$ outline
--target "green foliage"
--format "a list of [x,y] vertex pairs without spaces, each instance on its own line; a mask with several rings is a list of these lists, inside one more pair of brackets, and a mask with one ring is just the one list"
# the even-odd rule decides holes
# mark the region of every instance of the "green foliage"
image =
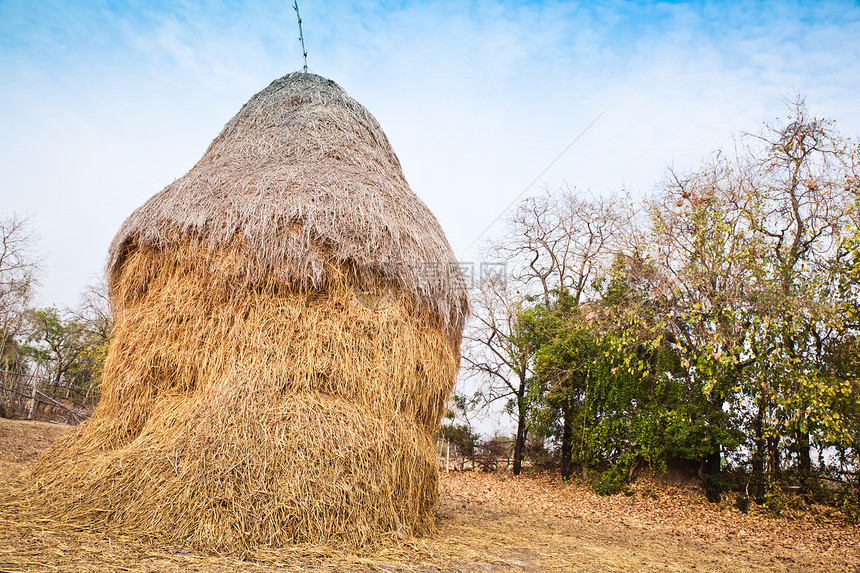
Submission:
[[0,343],[3,343],[0,347],[0,368],[16,373],[24,373],[26,369],[25,357],[22,346],[19,333],[8,331],[0,331]]
[[788,509],[789,505],[788,497],[782,488],[781,484],[777,483],[770,483],[767,488],[764,498],[764,507],[771,513],[776,516],[780,516]]
[[[700,467],[710,500],[737,485],[778,514],[786,509],[785,491],[800,491],[799,499],[812,499],[822,491],[814,481],[824,473],[851,481],[860,469],[860,166],[860,145],[837,135],[831,123],[809,116],[802,101],[795,101],[786,122],[740,140],[735,153],[717,153],[693,172],[670,172],[658,194],[646,201],[640,218],[631,215],[629,228],[611,223],[618,214],[596,201],[586,209],[580,197],[526,202],[517,222],[519,235],[502,251],[519,254],[517,304],[508,308],[507,356],[520,358],[522,391],[511,394],[510,413],[527,422],[528,431],[550,444],[565,476],[576,466],[601,473],[592,481],[600,493],[618,492],[643,464],[659,470],[671,461],[684,460]],[[830,452],[815,465],[811,451]],[[577,204],[577,211],[565,211],[560,205]],[[602,252],[591,247],[613,245]]]
[[60,387],[67,389],[66,393],[92,397],[100,382],[101,373],[110,341],[110,328],[96,329],[86,322],[73,316],[62,313],[54,307],[28,311],[29,335],[22,352],[30,361],[43,365],[53,381],[51,390],[56,394]]
[[630,495],[632,492],[627,483],[627,475],[614,469],[598,473],[592,482],[592,486],[597,494],[606,496],[620,493],[624,493]]
[[860,490],[854,487],[845,486],[838,492],[836,504],[849,521],[854,524],[860,524]]
[[475,454],[475,449],[480,439],[480,435],[473,432],[471,427],[466,424],[441,424],[439,431],[439,437],[444,440],[450,441],[451,444],[456,446],[460,453],[467,458],[472,458]]
[[[585,309],[574,305],[567,291],[554,291],[551,309],[539,303],[520,315],[518,323],[531,337],[536,348],[535,372],[530,390],[543,398],[542,406],[533,410],[532,427],[543,436],[558,440],[561,448],[569,447],[572,463],[587,467],[609,464],[613,469],[596,482],[601,491],[618,491],[617,480],[625,481],[638,464],[643,463],[659,468],[669,459],[698,459],[712,450],[714,443],[733,444],[737,442],[736,432],[727,431],[726,412],[712,408],[703,392],[690,392],[677,351],[661,337],[659,328],[636,317],[615,320],[609,316],[595,316],[613,308],[591,305]],[[618,300],[620,273],[606,283],[607,298]],[[569,429],[563,430],[566,417]]]

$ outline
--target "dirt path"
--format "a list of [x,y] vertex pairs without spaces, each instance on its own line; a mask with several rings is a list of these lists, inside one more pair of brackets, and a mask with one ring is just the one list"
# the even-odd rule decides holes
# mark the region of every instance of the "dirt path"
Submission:
[[860,572],[860,529],[844,525],[824,512],[795,519],[778,519],[711,505],[686,488],[640,483],[634,496],[599,497],[583,486],[563,483],[546,476],[519,477],[465,472],[443,475],[437,534],[425,539],[400,541],[361,556],[328,548],[305,546],[259,551],[243,556],[217,556],[126,538],[107,538],[90,531],[70,531],[37,520],[20,495],[29,469],[48,445],[64,431],[56,425],[0,420],[0,572],[57,571],[72,573],[94,571],[156,572],[165,571],[231,572],[236,571],[375,571],[429,573],[474,571],[495,572],[541,571],[556,572],[640,571],[645,572]]

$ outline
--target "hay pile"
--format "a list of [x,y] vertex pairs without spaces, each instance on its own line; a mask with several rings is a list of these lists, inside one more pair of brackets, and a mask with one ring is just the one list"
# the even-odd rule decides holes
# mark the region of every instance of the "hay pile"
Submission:
[[225,127],[191,171],[150,199],[123,224],[111,247],[108,269],[116,326],[105,368],[102,400],[93,417],[54,446],[37,467],[35,499],[53,516],[114,531],[138,533],[206,549],[227,550],[301,542],[361,546],[394,532],[422,534],[432,530],[438,480],[432,438],[459,366],[459,341],[469,301],[454,256],[435,218],[407,186],[397,159],[375,119],[333,82],[311,74],[294,73],[276,81],[249,101]]

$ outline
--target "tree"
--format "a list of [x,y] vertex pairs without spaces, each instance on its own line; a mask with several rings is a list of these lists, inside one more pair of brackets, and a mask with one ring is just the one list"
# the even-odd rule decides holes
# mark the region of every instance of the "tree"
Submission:
[[807,491],[811,467],[811,435],[821,442],[825,428],[833,425],[830,400],[834,380],[823,360],[832,344],[839,344],[845,333],[837,309],[833,273],[839,244],[851,211],[851,197],[845,182],[854,175],[852,144],[833,131],[832,122],[811,117],[801,97],[789,102],[789,113],[786,122],[766,125],[760,134],[745,136],[741,149],[730,159],[735,168],[732,178],[735,188],[726,209],[735,216],[757,251],[753,260],[757,272],[746,299],[747,309],[745,350],[755,361],[742,381],[746,389],[738,405],[742,410],[753,404],[747,423],[751,435],[752,469],[756,497],[761,500],[767,487],[782,472],[784,444],[795,459],[802,487]]
[[[509,264],[512,281],[492,323],[477,324],[484,337],[472,337],[484,349],[495,342],[507,361],[497,377],[508,382],[506,395],[515,397],[521,427],[559,443],[562,475],[570,475],[572,463],[611,468],[597,480],[601,491],[614,491],[642,461],[696,460],[710,500],[717,501],[725,482],[724,465],[741,464],[759,501],[775,488],[791,484],[811,496],[825,457],[813,468],[812,450],[838,452],[841,473],[855,480],[860,459],[860,309],[860,145],[837,134],[832,123],[811,116],[800,98],[789,103],[788,119],[743,136],[732,151],[721,151],[689,173],[671,170],[655,196],[645,202],[646,223],[629,210],[570,192],[525,200],[510,221],[509,234],[495,245],[495,253]],[[498,325],[503,325],[504,335],[485,335]]]
[[625,208],[626,200],[616,196],[602,197],[590,196],[575,189],[565,188],[556,193],[546,192],[541,196],[525,198],[508,221],[509,233],[503,240],[494,242],[491,251],[508,265],[514,285],[524,293],[542,297],[545,306],[550,307],[552,303],[552,292],[564,288],[573,298],[574,305],[586,301],[592,294],[592,281],[604,272],[621,243],[627,237],[620,232],[632,218]]
[[[540,390],[530,389],[534,355],[533,336],[519,325],[521,312],[541,300],[546,308],[553,304],[553,291],[562,288],[570,293],[576,305],[590,297],[591,281],[611,257],[611,251],[624,219],[614,199],[589,197],[575,190],[566,189],[556,194],[549,193],[524,200],[508,221],[509,233],[504,239],[491,244],[490,254],[505,263],[510,281],[492,281],[484,284],[476,301],[474,319],[467,332],[466,365],[472,373],[483,377],[487,384],[486,401],[509,399],[508,409],[517,421],[513,463],[515,475],[520,472],[532,406],[543,399]],[[569,408],[563,399],[556,402],[561,409]],[[571,410],[564,415],[570,418]]]
[[659,468],[669,459],[699,455],[701,439],[691,431],[691,410],[701,409],[698,402],[691,400],[680,371],[678,353],[663,338],[664,331],[654,319],[658,314],[648,277],[653,275],[653,267],[638,257],[619,254],[608,273],[597,283],[601,298],[582,305],[573,305],[573,299],[563,288],[556,292],[557,301],[548,309],[540,304],[522,313],[520,323],[533,337],[536,350],[533,387],[542,389],[543,401],[534,426],[560,440],[562,476],[571,476],[573,462],[587,468],[609,467],[597,479],[595,486],[600,493],[617,492],[643,462]]
[[72,313],[72,317],[82,326],[81,337],[82,350],[70,371],[72,382],[83,393],[82,400],[85,404],[95,396],[97,397],[104,365],[112,338],[114,323],[112,309],[107,282],[103,278],[87,286],[82,294],[80,306]]
[[844,504],[856,517],[860,512],[860,437],[860,179],[850,173],[845,179],[844,190],[854,196],[854,202],[836,256],[836,263],[832,269],[835,286],[834,295],[839,312],[843,334],[836,343],[827,345],[822,361],[834,381],[831,385],[830,417],[825,419],[827,439],[824,444],[836,450],[837,474],[848,478],[848,490],[853,492],[853,501]]
[[44,364],[51,377],[51,390],[55,396],[63,381],[70,390],[70,381],[64,379],[75,367],[85,347],[83,324],[66,314],[53,307],[48,308],[28,311],[27,316],[29,334],[28,339],[28,353],[33,359]]
[[513,414],[517,424],[513,464],[514,475],[519,475],[522,468],[522,457],[528,433],[527,421],[529,409],[527,390],[531,375],[532,350],[526,338],[519,335],[517,324],[517,310],[522,304],[522,299],[517,293],[510,291],[504,276],[494,276],[480,285],[479,295],[473,299],[473,312],[464,334],[465,348],[463,358],[470,375],[479,377],[484,383],[483,401],[486,406],[501,400],[508,400],[507,409]]
[[535,348],[533,381],[529,389],[531,400],[535,405],[531,413],[531,425],[542,438],[551,437],[560,437],[560,468],[563,479],[570,477],[572,468],[575,418],[583,415],[584,399],[587,395],[591,361],[589,354],[589,344],[591,338],[573,298],[565,288],[557,288],[535,305],[520,312],[518,319],[518,328],[523,338],[530,341],[530,346]]
[[683,375],[694,397],[701,398],[701,409],[693,414],[693,419],[704,424],[703,443],[709,443],[708,450],[701,461],[709,499],[718,501],[722,452],[738,445],[735,429],[724,408],[737,400],[741,372],[755,362],[756,356],[749,344],[750,303],[761,280],[760,263],[762,247],[756,243],[741,212],[734,208],[741,193],[736,164],[718,154],[713,161],[693,173],[679,174],[671,170],[659,196],[647,204],[652,224],[652,252],[657,276],[651,296],[660,301],[659,323],[666,338],[680,354],[684,370]]
[[[736,153],[719,153],[698,171],[680,176],[672,172],[662,194],[649,206],[654,224],[653,250],[661,278],[667,334],[683,355],[689,380],[708,396],[716,429],[727,442],[714,435],[714,450],[705,460],[705,474],[718,477],[721,451],[733,448],[729,430],[743,427],[749,433],[756,494],[761,499],[765,486],[780,472],[784,444],[794,456],[804,489],[811,470],[810,450],[812,437],[821,443],[839,424],[832,414],[833,385],[839,383],[823,362],[830,346],[840,344],[847,332],[839,315],[832,271],[839,245],[851,213],[851,198],[846,181],[856,181],[855,147],[832,130],[832,123],[810,117],[801,98],[790,103],[788,122],[765,126],[760,135],[746,135]],[[719,479],[711,479],[709,497],[716,500]]]
[[22,366],[18,349],[25,313],[32,299],[37,282],[36,277],[40,269],[41,261],[32,251],[35,240],[27,219],[12,215],[0,218],[0,357],[3,361],[3,368],[12,365],[19,370]]

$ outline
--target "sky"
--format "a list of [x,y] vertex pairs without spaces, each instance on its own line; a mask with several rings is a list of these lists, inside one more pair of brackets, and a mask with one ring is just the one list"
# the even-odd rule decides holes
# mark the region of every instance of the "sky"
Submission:
[[[503,212],[518,197],[568,185],[600,194],[625,189],[637,197],[654,189],[669,166],[692,169],[715,149],[732,145],[734,135],[785,115],[784,99],[802,93],[814,114],[833,118],[842,134],[856,136],[860,128],[860,3],[856,2],[434,2],[324,2],[303,0],[300,5],[310,71],[333,79],[377,117],[399,157],[410,185],[435,213],[460,261],[478,261],[481,240],[504,233]],[[84,286],[103,272],[108,245],[124,219],[146,199],[189,170],[223,126],[250,97],[276,78],[303,67],[295,14],[288,0],[210,1],[0,0],[0,215],[27,215],[39,238],[35,247],[45,257],[38,304],[74,307]]]
[[[786,115],[785,100],[800,93],[815,116],[832,118],[844,136],[860,135],[860,2],[789,2],[563,2],[559,1],[383,2],[300,0],[309,70],[334,80],[378,118],[401,161],[408,182],[438,218],[459,260],[479,262],[481,241],[504,233],[504,210],[521,197],[566,185],[600,194],[625,190],[639,198],[656,188],[668,168],[693,169],[716,149],[733,145],[735,135]],[[109,243],[125,218],[145,200],[191,168],[223,126],[244,103],[273,80],[302,67],[295,14],[288,0],[215,1],[0,0],[0,215],[28,216],[38,239],[34,248],[45,257],[37,304],[75,307],[83,289],[103,272]]]

